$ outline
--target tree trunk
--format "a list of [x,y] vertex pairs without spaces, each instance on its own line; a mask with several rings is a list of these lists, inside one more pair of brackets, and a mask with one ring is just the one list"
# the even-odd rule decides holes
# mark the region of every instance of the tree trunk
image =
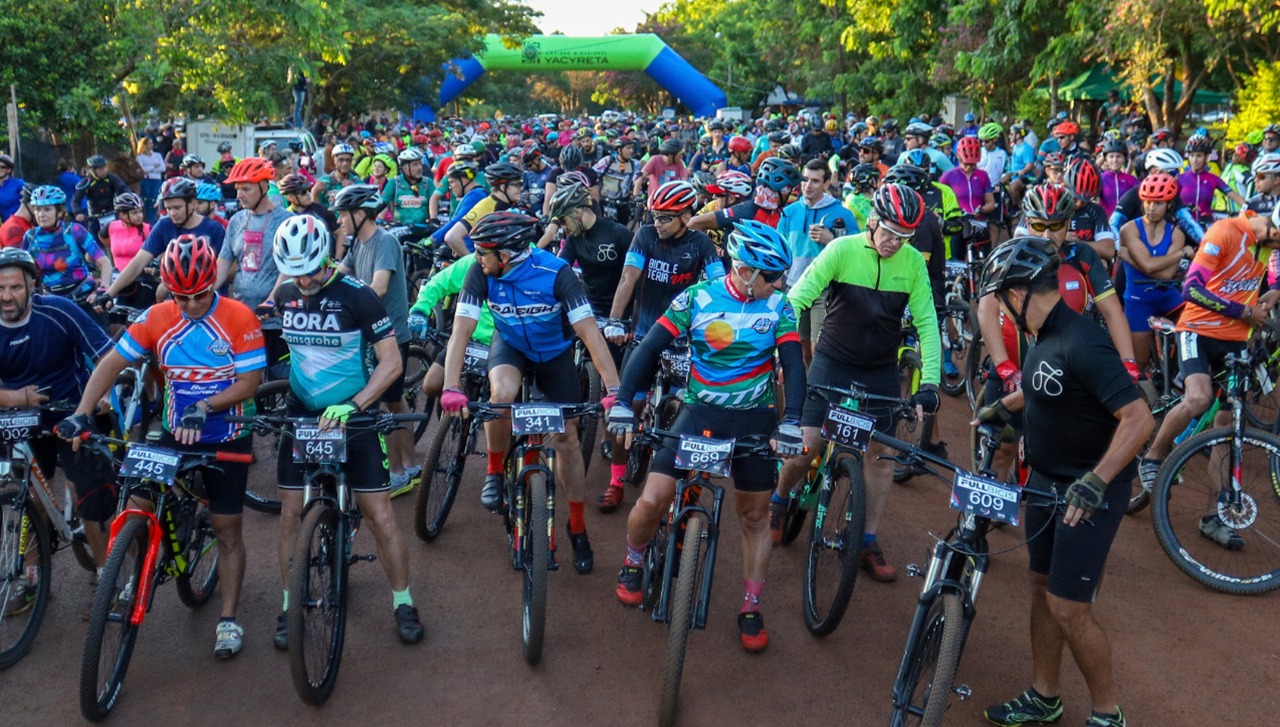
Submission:
[[1055,117],[1058,112],[1059,100],[1059,90],[1060,84],[1059,79],[1055,76],[1051,76],[1049,80],[1050,92],[1050,115]]

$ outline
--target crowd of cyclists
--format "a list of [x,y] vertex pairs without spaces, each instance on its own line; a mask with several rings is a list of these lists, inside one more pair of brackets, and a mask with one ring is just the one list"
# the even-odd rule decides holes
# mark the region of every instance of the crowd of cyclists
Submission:
[[[789,499],[817,448],[828,403],[807,395],[807,385],[860,386],[873,395],[902,397],[898,355],[908,318],[924,364],[909,403],[927,420],[941,407],[938,384],[965,365],[941,345],[938,316],[951,275],[974,276],[973,312],[988,362],[975,422],[1011,422],[1020,429],[1021,387],[1058,383],[1052,370],[1022,373],[1039,324],[1028,325],[1030,294],[1055,281],[1064,306],[1095,321],[1133,383],[1150,366],[1151,316],[1177,318],[1186,397],[1166,418],[1136,472],[1148,488],[1175,435],[1211,404],[1211,377],[1269,316],[1278,266],[1268,251],[1280,241],[1280,123],[1229,147],[1201,128],[1184,140],[1137,122],[1089,136],[1073,118],[1054,117],[1045,128],[1026,121],[852,118],[812,112],[747,121],[659,119],[610,112],[598,117],[321,124],[284,148],[237,160],[224,148],[213,165],[186,153],[150,198],[131,188],[95,154],[74,191],[13,179],[13,159],[0,154],[0,407],[45,407],[51,435],[36,442],[44,471],[60,468],[75,486],[93,555],[101,567],[116,501],[112,462],[78,447],[85,431],[110,429],[111,388],[120,370],[146,356],[155,358],[164,386],[153,442],[201,451],[251,451],[253,430],[228,418],[253,414],[256,388],[280,365],[288,371],[290,416],[316,417],[324,429],[377,409],[405,412],[403,378],[410,342],[440,331],[449,337],[424,379],[444,418],[467,412],[462,379],[468,343],[488,348],[489,401],[514,402],[527,376],[549,402],[581,401],[574,341],[581,341],[603,384],[608,482],[588,483],[574,421],[554,441],[575,571],[592,573],[595,559],[585,520],[589,500],[604,514],[623,506],[629,484],[641,485],[627,519],[626,542],[608,545],[622,559],[615,592],[623,606],[640,605],[643,554],[676,490],[675,452],[659,447],[642,482],[628,483],[628,450],[664,350],[687,344],[691,369],[672,431],[723,438],[768,435],[778,460],[760,455],[736,461],[732,475],[743,550],[741,644],[752,653],[767,648],[761,594]],[[414,489],[425,470],[407,433],[363,432],[350,439],[347,467],[389,583],[398,637],[415,644],[425,633],[409,590],[409,548],[394,519],[390,498]],[[214,653],[233,657],[246,638],[236,615],[246,556],[240,532],[248,466],[231,464],[205,478],[220,556],[222,603]],[[1118,520],[1038,550],[1031,569],[1044,575],[1050,603],[1092,603]],[[878,582],[899,575],[878,536],[895,464],[874,442],[865,459],[868,502],[860,565]],[[301,468],[282,447],[276,471],[282,502],[278,559],[286,583],[302,510]],[[1081,473],[1050,470],[1070,503],[1087,515],[1133,483],[1128,468],[1101,479],[1086,462]],[[997,725],[1057,721],[1056,675],[986,714]],[[483,507],[499,509],[511,421],[486,421]],[[1081,665],[1095,699],[1089,726],[1125,724],[1111,694],[1109,651]],[[1224,548],[1241,548],[1240,535],[1210,513],[1200,529]],[[112,305],[149,310],[126,325],[110,317]],[[896,425],[890,411],[870,407],[880,432]],[[7,616],[28,606],[20,587],[4,606]],[[274,638],[285,649],[288,625],[282,612]],[[1073,404],[1065,401],[1058,422],[1072,423]],[[1058,573],[1064,559],[1076,563],[1071,577]],[[408,248],[430,251],[421,264]]]

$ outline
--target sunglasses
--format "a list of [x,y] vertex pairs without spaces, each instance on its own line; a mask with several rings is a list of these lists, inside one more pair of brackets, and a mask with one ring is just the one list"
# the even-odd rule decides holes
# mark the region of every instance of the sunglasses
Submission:
[[896,238],[904,240],[908,240],[914,237],[916,231],[914,230],[903,231],[895,228],[884,222],[880,222],[879,229],[884,229]]
[[1028,221],[1028,227],[1035,232],[1043,232],[1045,231],[1056,232],[1060,231],[1066,227],[1068,221],[1059,221],[1047,224]]
[[189,295],[183,295],[173,294],[173,298],[180,304],[184,304],[203,301],[212,296],[213,292],[212,290],[207,290],[200,293]]
[[664,225],[669,224],[673,221],[679,218],[673,215],[654,215],[653,219],[656,224],[660,224]]
[[769,271],[757,270],[759,275],[767,284],[774,284],[786,274],[786,271]]

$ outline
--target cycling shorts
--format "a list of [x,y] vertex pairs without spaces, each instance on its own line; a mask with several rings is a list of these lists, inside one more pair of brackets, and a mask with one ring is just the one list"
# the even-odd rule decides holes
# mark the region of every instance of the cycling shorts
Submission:
[[[893,397],[901,396],[898,370],[896,366],[882,369],[863,369],[837,361],[824,354],[815,352],[807,377],[808,384],[847,388],[856,382],[869,394]],[[805,398],[800,424],[804,427],[820,427],[825,419],[831,402],[826,398]],[[870,402],[861,408],[867,415],[876,417],[876,431],[890,435],[896,423],[892,414],[892,408],[882,403]]]
[[[212,466],[201,470],[201,477],[210,512],[215,515],[241,515],[243,510],[249,467],[248,463],[218,462]],[[247,436],[224,442],[185,445],[179,444],[170,432],[164,431],[157,445],[161,447],[193,453],[226,452],[249,454],[253,452],[253,437]]]
[[[367,415],[356,415],[348,420],[353,429],[348,435],[346,444],[347,458],[345,469],[349,490],[359,493],[387,492],[390,487],[385,439],[382,433],[376,430],[364,428],[371,424],[373,418]],[[280,438],[277,456],[277,477],[280,490],[302,490],[304,474],[318,469],[319,465],[294,462],[292,450],[293,440],[290,427]],[[321,412],[304,412],[294,407],[291,402],[288,416],[318,417]]]
[[[1064,510],[1029,497],[1025,512],[1023,529],[1027,539],[1030,572],[1049,576],[1048,592],[1056,597],[1075,602],[1092,603],[1101,584],[1104,567],[1115,536],[1124,517],[1133,486],[1134,467],[1129,467],[1108,485],[1104,495],[1105,510],[1099,508],[1089,518],[1091,524],[1080,523],[1071,528],[1063,523]],[[1033,471],[1028,482],[1029,487],[1065,493],[1070,482],[1057,482]]]
[[491,340],[488,364],[488,369],[491,373],[497,366],[505,365],[514,367],[525,375],[532,375],[534,383],[547,402],[562,404],[581,403],[583,396],[574,360],[574,350],[571,346],[554,358],[542,363],[528,361],[519,350],[504,343],[496,331]]
[[390,403],[397,402],[403,400],[405,375],[407,371],[409,343],[402,343],[398,345],[402,364],[402,372],[400,376],[396,377],[379,398],[379,402]]
[[1178,341],[1182,371],[1186,377],[1195,374],[1203,374],[1212,377],[1214,373],[1226,369],[1225,358],[1231,354],[1239,355],[1244,352],[1248,342],[1240,341],[1231,341],[1212,338],[1191,331],[1178,331]]
[[[116,467],[110,458],[86,447],[81,447],[78,453],[72,451],[70,442],[52,435],[35,438],[29,442],[35,462],[51,487],[57,467],[61,467],[74,488],[77,501],[77,512],[85,522],[106,523],[115,513],[118,502],[116,483]],[[41,416],[42,426],[49,429],[68,414],[64,411],[56,414],[46,411]],[[105,417],[95,417],[95,430],[101,432],[110,431],[111,421]]]
[[1129,284],[1124,292],[1124,312],[1132,333],[1144,333],[1152,331],[1147,319],[1152,316],[1166,316],[1183,303],[1182,293],[1178,286],[1162,288],[1149,284]]
[[[678,433],[705,436],[704,432],[711,431],[710,437],[720,439],[737,438],[754,435],[771,435],[777,426],[777,411],[772,408],[741,410],[729,410],[704,405],[684,404],[670,429]],[[764,492],[774,490],[776,468],[771,457],[754,455],[733,460],[730,469],[735,489],[747,492]],[[688,472],[676,469],[674,441],[669,441],[654,452],[650,466],[650,472],[678,478],[685,476]]]

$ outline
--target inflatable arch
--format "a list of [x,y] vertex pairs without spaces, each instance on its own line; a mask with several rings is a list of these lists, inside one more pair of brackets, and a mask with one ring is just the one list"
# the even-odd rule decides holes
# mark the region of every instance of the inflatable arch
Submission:
[[[441,108],[454,99],[485,72],[501,70],[534,72],[585,70],[643,71],[699,116],[713,116],[717,109],[728,105],[724,92],[653,34],[618,35],[598,37],[574,37],[555,35],[528,36],[519,48],[505,47],[500,36],[491,34],[485,37],[486,49],[478,55],[454,60],[445,65],[446,75],[441,87],[437,108]],[[431,121],[435,115],[430,107],[420,107],[414,117]]]

